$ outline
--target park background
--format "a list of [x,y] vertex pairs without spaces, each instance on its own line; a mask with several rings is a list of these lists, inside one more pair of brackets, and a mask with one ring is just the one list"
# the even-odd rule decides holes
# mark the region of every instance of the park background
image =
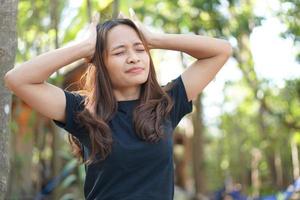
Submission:
[[[298,179],[300,174],[299,163],[300,128],[300,50],[299,46],[300,36],[300,0],[149,0],[143,1],[123,0],[42,0],[1,1],[0,10],[1,32],[0,47],[9,51],[5,59],[0,59],[1,82],[5,73],[11,68],[42,53],[64,46],[84,35],[84,31],[91,19],[94,12],[101,13],[101,22],[117,16],[120,10],[128,16],[128,8],[133,8],[141,21],[153,32],[196,34],[226,39],[230,42],[234,49],[232,57],[194,102],[193,112],[185,117],[175,131],[174,140],[175,181],[176,185],[175,196],[176,200],[211,198],[226,193],[234,199],[233,192],[253,198],[272,196],[278,199],[287,194],[283,192]],[[79,165],[72,155],[65,131],[55,126],[52,121],[34,111],[0,84],[1,128],[0,142],[2,151],[0,173],[2,182],[0,191],[8,190],[1,197],[8,199],[83,199],[84,165]],[[162,85],[179,76],[194,59],[183,53],[163,50],[151,50],[159,81]],[[76,83],[87,67],[81,59],[52,74],[48,81],[64,89],[73,90],[79,89]],[[299,199],[296,191],[292,198]]]

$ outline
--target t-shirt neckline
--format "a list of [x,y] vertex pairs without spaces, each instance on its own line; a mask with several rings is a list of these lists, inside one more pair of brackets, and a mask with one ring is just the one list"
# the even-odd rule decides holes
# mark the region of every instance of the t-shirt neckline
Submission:
[[140,99],[136,99],[132,100],[125,100],[117,101],[118,104],[131,103],[138,102],[139,100]]

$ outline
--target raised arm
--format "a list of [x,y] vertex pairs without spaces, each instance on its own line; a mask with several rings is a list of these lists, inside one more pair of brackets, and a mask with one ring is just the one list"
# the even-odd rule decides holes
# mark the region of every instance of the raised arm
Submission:
[[[150,49],[161,49],[174,50],[184,52],[192,56],[197,59],[192,65],[187,68],[181,76],[184,84],[187,95],[189,101],[195,99],[198,95],[208,84],[215,76],[216,74],[226,62],[232,54],[232,48],[229,42],[225,40],[204,36],[197,35],[177,34],[159,34],[151,33],[138,19],[133,9],[129,9],[130,15],[131,20],[133,20],[139,28],[139,29],[143,34],[147,42]],[[126,17],[120,13],[119,17]]]
[[4,78],[7,89],[8,88],[18,97],[26,102],[31,107],[47,117],[63,122],[65,122],[65,115],[66,99],[63,90],[53,85],[46,82],[50,75],[59,69],[79,59],[84,58],[90,59],[94,55],[96,40],[96,27],[97,21],[94,20],[89,27],[88,37],[82,41],[67,47],[63,47],[40,55],[14,68],[7,72]]
[[184,52],[192,56],[197,59],[194,63],[185,70],[182,75],[182,79],[185,86],[186,92],[189,100],[194,100],[197,96],[208,84],[215,76],[216,74],[226,62],[232,54],[232,48],[229,42],[225,41],[227,40],[213,38],[204,36],[195,35],[173,34],[156,34],[151,39],[151,47],[155,48],[173,50]]

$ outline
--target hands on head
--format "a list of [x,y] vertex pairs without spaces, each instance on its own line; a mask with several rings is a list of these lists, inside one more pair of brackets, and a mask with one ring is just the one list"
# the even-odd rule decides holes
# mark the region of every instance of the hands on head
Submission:
[[89,63],[92,59],[94,55],[96,46],[97,36],[97,32],[96,27],[100,20],[100,16],[99,13],[95,13],[93,17],[92,16],[92,20],[88,27],[87,32],[87,36],[85,40],[84,38],[84,41],[87,45],[87,56],[85,56],[85,61]]
[[118,18],[127,18],[133,21],[145,38],[149,49],[153,48],[152,43],[153,38],[154,40],[155,34],[149,31],[144,24],[140,21],[132,8],[129,8],[129,11],[130,17],[128,17],[121,12],[119,13]]
[[[83,41],[87,44],[88,48],[88,52],[86,58],[85,56],[85,61],[89,63],[92,59],[94,55],[96,46],[97,36],[97,30],[96,28],[100,20],[100,16],[98,12],[92,17],[92,21],[89,25],[87,32],[87,38]],[[139,30],[143,35],[148,45],[148,48],[151,49],[153,48],[152,42],[156,36],[158,34],[155,34],[149,31],[140,21],[132,8],[129,8],[129,11],[130,17],[129,17],[125,15],[121,12],[119,12],[118,18],[126,18],[132,20],[138,28]]]

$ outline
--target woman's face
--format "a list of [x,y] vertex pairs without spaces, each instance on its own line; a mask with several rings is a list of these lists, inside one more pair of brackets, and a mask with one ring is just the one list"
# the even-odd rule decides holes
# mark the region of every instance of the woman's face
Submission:
[[105,62],[110,78],[115,89],[135,86],[139,86],[147,80],[149,72],[150,60],[148,53],[147,53],[141,40],[135,30],[130,27],[126,25],[117,25],[111,29],[108,33],[107,40],[107,49]]

